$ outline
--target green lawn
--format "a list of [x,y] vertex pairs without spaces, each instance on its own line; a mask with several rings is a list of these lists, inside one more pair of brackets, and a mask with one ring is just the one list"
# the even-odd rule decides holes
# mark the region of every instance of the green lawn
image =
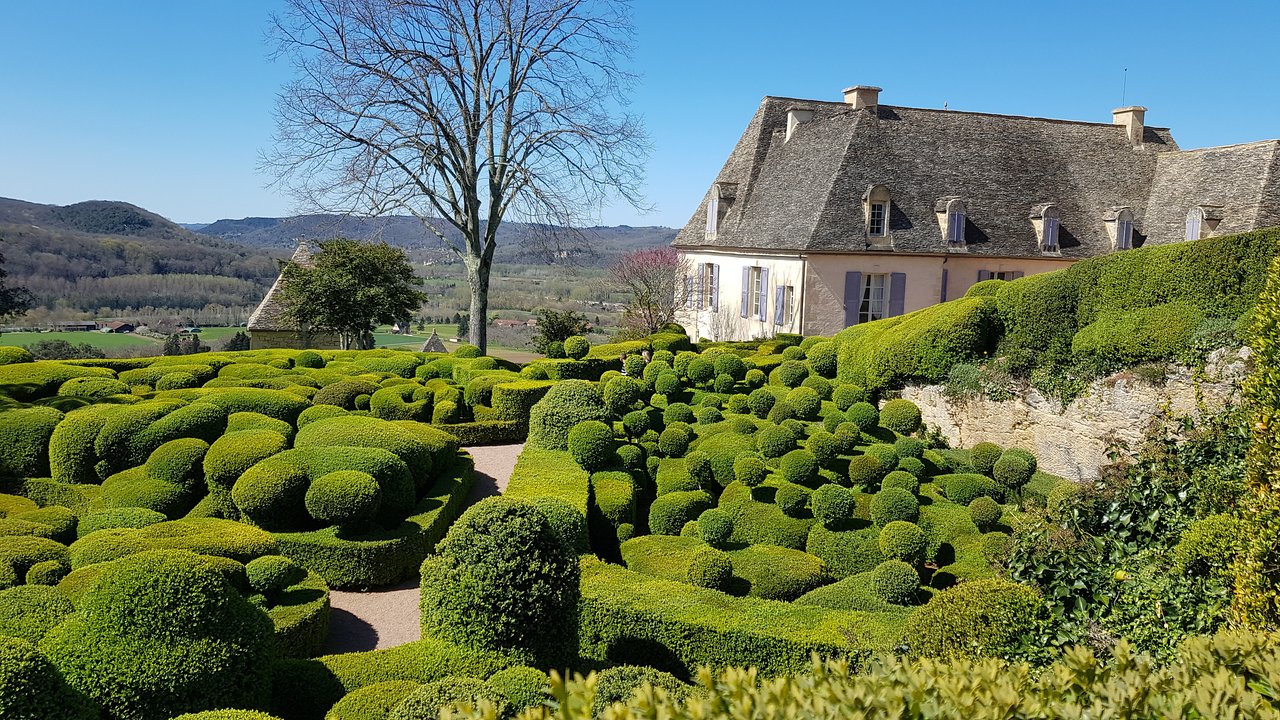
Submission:
[[139,347],[149,347],[160,348],[160,341],[148,339],[130,334],[121,334],[94,332],[15,332],[0,334],[0,345],[11,346],[21,346],[30,345],[43,340],[62,340],[74,344],[86,343],[104,349],[113,349]]

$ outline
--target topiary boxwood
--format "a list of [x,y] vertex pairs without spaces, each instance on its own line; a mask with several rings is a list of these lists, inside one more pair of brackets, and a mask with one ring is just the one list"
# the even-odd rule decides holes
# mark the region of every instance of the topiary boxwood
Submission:
[[975,445],[970,452],[972,466],[978,473],[989,476],[991,475],[995,464],[1004,452],[998,445],[988,442],[982,442]]
[[893,521],[888,523],[881,529],[878,540],[878,545],[883,555],[888,558],[905,562],[914,566],[919,564],[923,559],[927,543],[927,538],[923,530],[915,523],[904,521]]
[[713,380],[715,373],[714,366],[711,361],[704,357],[700,356],[692,359],[688,364],[686,371],[686,375],[691,382],[700,386],[708,383]]
[[846,416],[848,420],[856,425],[860,431],[867,431],[877,426],[879,422],[879,413],[875,406],[868,402],[863,401],[852,404],[846,412]]
[[766,458],[774,458],[781,457],[796,448],[796,440],[794,435],[786,429],[776,426],[766,426],[759,429],[755,435],[755,444],[758,451]]
[[798,360],[786,360],[770,373],[770,381],[790,388],[798,388],[809,375],[809,368],[802,362]]
[[760,418],[767,418],[777,401],[776,396],[768,390],[764,388],[757,388],[748,395],[748,406],[752,414]]
[[1001,494],[998,484],[990,478],[983,475],[971,474],[953,474],[936,477],[934,481],[941,485],[948,500],[960,505],[967,505],[977,498],[983,496],[990,496],[994,498]]
[[699,538],[712,547],[721,547],[728,541],[733,529],[733,521],[731,516],[722,510],[715,508],[704,511],[697,520]]
[[993,466],[991,475],[1003,488],[1009,491],[1018,491],[1029,482],[1034,473],[1034,469],[1022,455],[1005,451]]
[[784,482],[778,488],[775,494],[775,502],[785,515],[792,517],[799,517],[803,515],[810,498],[810,492],[802,486],[788,482]]
[[251,588],[255,591],[269,598],[274,598],[287,588],[302,581],[307,575],[307,571],[289,558],[278,555],[266,555],[252,560],[245,565],[245,575]]
[[900,437],[895,441],[893,445],[896,455],[900,458],[921,458],[926,448],[924,443],[918,439],[913,437]]
[[692,438],[690,432],[683,426],[671,426],[662,431],[658,439],[658,449],[664,456],[677,458],[683,457],[687,451]]
[[533,405],[529,417],[528,442],[536,447],[553,450],[568,450],[568,432],[577,424],[590,420],[603,420],[606,416],[606,409],[599,393],[594,384],[583,380],[564,380],[552,385],[543,398]]
[[518,713],[526,708],[541,706],[551,699],[550,692],[550,680],[547,674],[535,668],[524,666],[514,666],[500,671],[489,677],[486,682],[503,696],[512,708],[512,712]]
[[805,449],[812,453],[822,467],[834,462],[841,449],[839,440],[832,433],[824,431],[817,431],[810,435],[805,444]]
[[981,496],[971,501],[968,506],[970,517],[979,530],[985,532],[993,528],[1000,520],[1003,510],[995,500],[987,496]]
[[576,335],[565,339],[563,343],[563,349],[566,357],[575,360],[581,360],[586,357],[590,350],[590,342],[583,336]]
[[679,536],[686,523],[696,520],[702,513],[712,507],[712,497],[702,490],[668,492],[654,500],[650,507],[649,516],[650,529],[654,534]]
[[421,686],[402,700],[387,716],[387,720],[436,720],[451,708],[456,710],[458,706],[465,705],[476,707],[483,700],[493,704],[499,718],[509,715],[510,709],[505,697],[489,684],[477,678],[450,676]]
[[854,496],[848,489],[833,483],[827,483],[818,488],[811,496],[810,503],[814,517],[828,527],[833,527],[853,516],[855,505]]
[[17,720],[96,720],[101,714],[81,694],[69,687],[55,666],[29,641],[23,638],[0,635],[0,716]]
[[872,456],[878,459],[882,467],[888,469],[896,468],[899,458],[893,445],[885,443],[873,443],[864,451],[866,455]]
[[779,469],[786,480],[793,483],[806,484],[812,481],[817,475],[819,464],[815,455],[807,450],[797,449],[788,452],[782,457],[779,463]]
[[887,602],[899,605],[908,605],[913,603],[919,592],[920,582],[920,577],[917,571],[909,564],[900,560],[887,560],[872,571],[873,586],[878,596]]
[[914,522],[919,519],[919,502],[915,495],[901,488],[889,488],[881,490],[874,495],[870,503],[870,515],[872,520],[876,525],[883,526],[894,521],[901,521]]
[[568,449],[575,461],[584,469],[590,473],[617,464],[616,443],[612,428],[602,421],[589,420],[578,424],[571,429],[568,436]]
[[880,425],[902,435],[910,435],[916,432],[921,426],[921,410],[915,403],[904,399],[895,399],[887,402],[880,410]]
[[886,474],[884,467],[876,457],[869,455],[860,455],[851,459],[848,470],[848,476],[851,483],[855,488],[869,489],[875,486]]
[[919,479],[914,475],[908,472],[901,470],[894,470],[886,475],[881,482],[881,489],[896,488],[900,488],[915,494],[919,488]]
[[734,462],[734,474],[737,481],[750,488],[758,487],[769,474],[769,469],[761,456],[755,453],[747,453],[737,457]]
[[785,403],[792,411],[794,416],[798,419],[807,421],[816,419],[821,406],[821,397],[817,391],[809,387],[799,387],[790,391],[787,395]]
[[708,547],[695,552],[690,560],[688,568],[688,577],[690,584],[698,587],[722,591],[726,589],[732,579],[733,571],[732,561],[727,554],[717,549]]
[[926,467],[924,463],[921,459],[910,457],[902,457],[898,463],[897,470],[906,472],[911,474],[919,480],[923,480],[926,474]]
[[847,411],[856,403],[866,402],[869,404],[870,396],[865,389],[860,386],[851,384],[840,384],[835,386],[832,392],[832,399],[836,406],[842,413]]
[[762,369],[757,368],[753,368],[748,370],[744,378],[744,382],[748,388],[754,389],[762,387],[768,378]]

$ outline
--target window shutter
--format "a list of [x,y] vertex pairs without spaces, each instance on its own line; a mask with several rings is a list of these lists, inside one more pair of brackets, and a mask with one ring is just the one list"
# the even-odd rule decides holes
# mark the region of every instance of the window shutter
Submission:
[[686,309],[692,307],[692,294],[691,292],[692,278],[687,275],[684,278],[684,291],[683,304]]
[[714,313],[719,311],[719,272],[720,268],[719,264],[714,264],[710,266],[711,268],[711,299],[710,297],[711,309]]
[[1012,275],[1012,279],[1016,279],[1020,278],[1024,276],[1024,272],[1022,271],[1014,271]]
[[986,280],[992,279],[992,272],[987,270],[978,270],[978,283]]
[[947,302],[947,297],[948,273],[948,268],[943,268],[942,273],[940,297],[940,302]]
[[785,296],[786,286],[776,286],[775,295],[774,325],[784,325]]
[[887,317],[904,315],[906,277],[906,273],[892,273],[890,280],[890,288]]
[[742,276],[741,302],[740,315],[743,318],[747,318],[749,313],[750,293],[751,267],[743,267]]
[[862,272],[845,272],[844,306],[845,316],[845,327],[858,324],[859,309],[862,292]]
[[759,297],[759,308],[758,319],[765,322],[767,318],[768,295],[769,275],[768,268],[761,268],[761,285]]
[[700,309],[704,308],[706,304],[705,291],[705,281],[706,265],[699,262],[697,276],[697,288],[696,307]]

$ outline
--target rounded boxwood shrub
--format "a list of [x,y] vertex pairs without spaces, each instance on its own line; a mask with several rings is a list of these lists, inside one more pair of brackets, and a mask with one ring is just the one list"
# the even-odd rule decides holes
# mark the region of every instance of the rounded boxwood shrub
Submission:
[[346,379],[329,384],[321,388],[312,398],[312,405],[332,405],[348,410],[356,409],[356,399],[361,395],[372,395],[380,388],[376,385],[359,379]]
[[827,527],[832,527],[840,522],[853,516],[855,505],[854,495],[847,489],[834,483],[827,483],[818,488],[811,496],[810,503],[813,515]]
[[615,703],[628,704],[637,690],[647,685],[662,689],[671,700],[684,701],[691,693],[691,688],[671,674],[647,666],[621,665],[608,668],[600,672],[597,677],[594,701],[591,710],[591,717],[603,718],[606,710]]
[[2,346],[0,349],[0,365],[34,362],[34,358],[29,351],[24,348],[16,346]]
[[1006,449],[1002,455],[1008,455],[1020,457],[1029,465],[1031,473],[1034,474],[1038,468],[1038,461],[1034,454],[1022,448],[1015,447]]
[[589,538],[586,518],[567,501],[553,496],[541,496],[528,501],[546,518],[552,529],[575,554],[580,555],[589,552]]
[[914,566],[920,563],[923,559],[927,541],[924,531],[917,525],[911,522],[901,521],[893,521],[888,523],[881,529],[878,540],[878,544],[882,554],[888,558],[909,563]]
[[1007,558],[1011,547],[1011,539],[1009,534],[997,531],[993,531],[984,533],[982,539],[982,550],[987,559],[992,562],[1001,563]]
[[[50,630],[58,625],[75,610],[71,601],[52,587],[42,584],[26,584],[0,591],[0,636],[9,636],[21,638],[36,644]],[[0,686],[1,694],[4,686]]]
[[711,459],[706,453],[698,449],[685,454],[685,470],[689,475],[701,488],[709,490],[715,488],[716,482]]
[[299,368],[320,368],[324,367],[325,363],[321,355],[315,351],[305,350],[300,352],[295,356],[294,361],[295,366]]
[[865,489],[869,489],[878,483],[886,474],[883,466],[876,457],[869,455],[860,455],[851,459],[849,464],[848,475],[850,481],[853,486]]
[[809,368],[801,361],[792,359],[784,361],[770,373],[770,381],[790,388],[798,388],[809,375]]
[[887,402],[880,411],[880,424],[884,427],[902,435],[910,435],[916,432],[921,426],[921,410],[915,403],[904,399],[895,399]]
[[860,431],[867,431],[877,426],[879,422],[879,413],[875,406],[868,402],[863,401],[852,404],[846,412],[846,416],[848,420],[856,425]]
[[902,457],[899,461],[896,469],[902,471],[912,474],[918,480],[922,480],[926,474],[926,466],[922,460],[914,457]]
[[735,380],[730,376],[726,374],[720,374],[715,377],[712,387],[716,393],[727,394],[732,393],[736,385]]
[[688,404],[678,402],[669,404],[663,411],[663,421],[664,425],[671,425],[675,423],[686,423],[691,424],[697,421],[692,409]]
[[991,657],[1003,657],[1014,651],[1037,626],[1045,615],[1045,602],[1033,588],[1002,579],[989,578],[967,581],[937,593],[913,615],[913,629],[909,641],[912,654],[930,656],[972,655],[976,652]]
[[116,395],[126,395],[130,393],[129,385],[113,378],[99,377],[75,377],[63,383],[58,389],[58,395],[65,397],[79,397],[89,399],[100,399]]
[[697,424],[708,425],[720,422],[724,419],[721,411],[713,407],[701,407],[696,413]]
[[618,460],[623,467],[631,469],[643,469],[645,466],[645,456],[644,452],[638,445],[632,444],[623,444],[617,448],[616,453]]
[[684,456],[691,441],[691,433],[683,427],[679,426],[667,427],[659,436],[658,443],[659,450],[664,456],[678,458]]
[[464,343],[457,346],[452,353],[453,357],[464,359],[473,359],[480,358],[482,354],[480,348],[472,344]]
[[375,478],[367,473],[355,470],[342,470],[326,474],[312,481],[304,496],[304,503],[309,516],[324,524],[354,528],[362,526],[376,517],[381,507],[382,497],[381,487]]
[[636,410],[627,413],[623,418],[622,422],[624,431],[628,437],[637,439],[643,436],[652,426],[651,418],[648,412],[641,410]]
[[0,716],[17,720],[95,720],[100,717],[98,710],[90,705],[81,694],[69,687],[53,664],[29,641],[23,638],[0,635]]
[[919,502],[915,495],[901,488],[889,488],[881,490],[874,495],[870,503],[870,513],[872,521],[880,527],[894,521],[916,522],[919,518]]
[[776,426],[766,426],[759,429],[755,435],[755,442],[756,448],[765,458],[779,458],[796,448],[796,438],[789,430]]
[[805,359],[806,355],[805,350],[798,346],[788,346],[783,349],[782,354],[785,359],[797,361]]
[[769,469],[761,456],[755,453],[746,453],[735,458],[733,467],[735,479],[751,489],[758,486],[768,477]]
[[970,462],[972,466],[978,473],[989,476],[992,474],[994,466],[1004,452],[998,445],[988,442],[980,442],[973,447],[970,452],[971,458]]
[[857,444],[861,441],[862,433],[854,423],[846,421],[838,424],[836,428],[833,432],[840,444],[841,454],[853,454],[856,450]]
[[901,470],[894,470],[887,474],[881,481],[881,489],[896,488],[903,489],[914,494],[919,490],[919,479],[914,475],[908,472]]
[[182,713],[234,706],[264,707],[268,699],[271,661],[275,653],[272,621],[233,587],[216,562],[187,551],[148,551],[122,558],[106,565],[97,581],[80,598],[77,612],[47,634],[40,646],[70,685],[100,705],[109,717],[143,720],[166,720]]
[[200,383],[195,376],[189,373],[180,371],[165,374],[156,381],[155,387],[157,391],[184,389],[197,387]]
[[705,357],[699,356],[690,360],[687,366],[686,373],[687,378],[693,383],[697,385],[703,385],[713,380],[715,372],[713,363]]
[[577,617],[579,598],[579,559],[534,504],[508,497],[490,497],[471,507],[452,525],[436,552],[422,564],[421,603],[423,634],[430,634],[471,649],[503,652],[519,661],[541,667],[564,666],[577,656]]
[[775,502],[785,515],[792,517],[798,517],[802,515],[810,499],[810,492],[802,486],[788,482],[784,482],[778,488],[775,494]]
[[672,365],[673,369],[679,376],[683,377],[687,376],[688,366],[692,360],[698,357],[697,353],[688,350],[678,352],[675,356]]
[[767,419],[771,422],[780,425],[785,421],[794,418],[794,409],[784,401],[775,404],[768,414]]
[[804,420],[815,420],[818,416],[822,399],[817,391],[809,387],[798,387],[788,393],[785,403],[790,408],[797,419]]
[[615,465],[617,461],[617,455],[615,451],[615,440],[612,428],[602,421],[589,420],[578,424],[570,430],[568,437],[569,452],[577,463],[584,469],[591,472]]
[[643,357],[638,354],[628,355],[623,365],[625,375],[639,379],[643,377],[646,364]]
[[919,439],[912,437],[900,437],[895,441],[893,445],[896,455],[900,458],[913,458],[917,459],[922,458],[925,448],[924,443]]
[[330,708],[325,715],[325,720],[366,720],[373,718],[384,720],[390,712],[408,696],[420,688],[422,684],[414,680],[390,680],[363,686],[351,691]]
[[888,560],[876,567],[872,574],[873,586],[877,595],[887,602],[899,605],[905,605],[912,604],[919,593],[920,577],[917,571],[909,564],[900,560]]
[[726,375],[735,381],[744,379],[748,371],[748,367],[742,358],[737,355],[730,353],[722,353],[715,358],[714,363],[714,372],[718,375]]
[[546,350],[546,357],[550,359],[562,359],[566,358],[566,355],[564,347],[564,342],[560,340],[552,340],[547,343]]
[[709,589],[723,591],[727,588],[732,578],[733,570],[732,562],[728,554],[714,548],[708,547],[696,551],[690,560],[688,568],[688,581],[694,586]]
[[47,560],[33,564],[26,574],[25,583],[30,586],[56,586],[71,570],[67,564],[57,560]]
[[654,500],[650,507],[649,516],[649,523],[652,533],[660,535],[679,535],[686,524],[697,519],[705,511],[712,507],[712,497],[703,490],[667,492]]
[[842,413],[848,411],[855,403],[866,402],[869,404],[870,396],[868,392],[860,386],[851,384],[841,384],[835,386],[832,392],[832,399],[836,406]]
[[697,519],[698,529],[698,537],[712,547],[722,547],[732,534],[733,526],[732,517],[727,513],[716,508],[705,510]]
[[307,575],[307,571],[289,558],[278,555],[266,555],[252,560],[245,565],[245,574],[250,587],[255,591],[269,598],[273,598],[287,588],[302,581]]
[[421,686],[402,700],[387,716],[387,720],[438,720],[444,710],[464,704],[474,707],[483,699],[494,704],[498,717],[505,717],[511,712],[505,697],[489,684],[477,678],[450,676]]
[[967,505],[977,498],[983,496],[990,496],[994,498],[999,494],[999,487],[995,481],[983,475],[971,474],[954,474],[936,477],[935,481],[942,486],[947,499],[959,505]]
[[1034,472],[1030,464],[1021,455],[1004,452],[992,467],[992,476],[1005,490],[1017,491],[1029,482]]
[[813,372],[825,378],[835,378],[837,368],[837,345],[834,341],[824,340],[814,344],[806,350],[806,355],[809,365]]
[[141,528],[167,521],[165,514],[147,508],[123,507],[96,511],[84,515],[77,521],[76,532],[78,538],[82,538],[98,530],[114,528]]
[[779,463],[779,469],[786,480],[793,483],[806,484],[816,477],[819,466],[816,456],[808,450],[797,449],[788,452],[782,457]]
[[899,459],[895,449],[892,445],[885,443],[874,443],[865,449],[865,454],[877,458],[880,462],[881,466],[887,469],[896,468]]
[[969,513],[971,518],[980,531],[986,532],[996,525],[999,521],[1003,512],[1001,506],[993,499],[987,496],[981,496],[971,501],[968,506]]
[[750,418],[743,416],[728,418],[729,428],[732,432],[741,435],[746,435],[755,434],[757,427]]
[[748,407],[753,414],[760,418],[767,418],[777,401],[776,395],[764,388],[757,388],[748,395]]
[[583,380],[566,380],[555,383],[530,411],[528,441],[536,447],[553,450],[568,450],[568,432],[577,424],[590,420],[604,420],[607,413],[602,399],[594,384]]
[[524,666],[515,666],[500,671],[490,676],[486,682],[503,696],[511,707],[513,712],[518,713],[526,708],[540,706],[550,699],[550,680],[547,674],[535,668]]
[[726,411],[735,414],[745,414],[750,412],[750,408],[747,394],[738,393],[730,396],[726,403]]
[[818,431],[810,435],[805,444],[805,449],[812,453],[821,466],[825,466],[833,462],[839,454],[841,449],[839,440],[830,432]]
[[622,415],[629,411],[642,396],[645,391],[645,386],[642,382],[631,377],[623,376],[617,376],[604,385],[602,398],[607,409],[616,415]]
[[756,389],[761,387],[765,384],[767,377],[763,370],[757,368],[753,368],[748,370],[744,378],[744,381],[748,388]]

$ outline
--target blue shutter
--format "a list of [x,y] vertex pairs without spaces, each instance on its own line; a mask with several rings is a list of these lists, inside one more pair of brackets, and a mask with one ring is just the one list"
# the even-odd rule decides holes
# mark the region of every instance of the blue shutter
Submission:
[[704,293],[706,279],[705,276],[706,265],[699,262],[697,276],[697,294],[695,306],[699,309],[704,308],[706,304],[705,291]]
[[719,311],[719,274],[720,266],[714,263],[711,267],[711,299],[710,297],[711,309],[714,313]]
[[940,297],[940,302],[947,302],[947,296],[948,274],[948,268],[942,268],[942,275]]
[[978,270],[978,282],[992,279],[993,275],[991,271],[985,270]]
[[845,272],[844,306],[845,316],[845,327],[858,324],[860,306],[862,294],[862,272]]
[[786,286],[776,286],[775,295],[774,325],[784,325],[785,296]]
[[768,268],[761,268],[761,285],[759,297],[759,312],[757,317],[761,321],[765,321],[767,317],[768,294],[767,290],[769,282],[769,275]]
[[887,316],[892,317],[904,314],[906,277],[906,273],[892,273],[890,279],[890,289]]
[[742,276],[742,283],[740,317],[747,318],[749,313],[750,293],[750,287],[751,267],[743,267]]

